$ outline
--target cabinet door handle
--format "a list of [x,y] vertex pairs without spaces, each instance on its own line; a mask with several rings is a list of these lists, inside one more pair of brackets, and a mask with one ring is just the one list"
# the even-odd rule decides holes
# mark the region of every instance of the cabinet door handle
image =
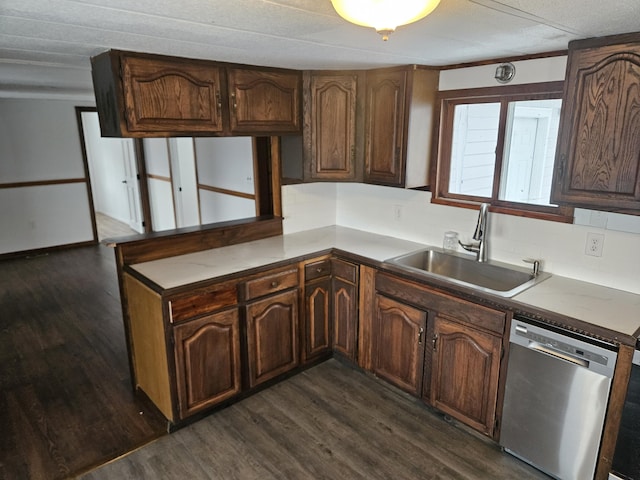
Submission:
[[351,161],[354,162],[355,162],[355,145],[352,145],[350,149]]
[[236,93],[232,93],[231,96],[232,100],[232,104],[234,111],[237,111],[237,104],[236,97]]
[[216,94],[216,103],[218,114],[219,115],[221,115],[222,105],[221,95],[219,91],[217,91]]
[[436,351],[437,351],[437,346],[438,334],[434,334],[432,342],[433,342],[433,350]]
[[418,343],[420,346],[423,342],[424,327],[420,327],[418,335]]

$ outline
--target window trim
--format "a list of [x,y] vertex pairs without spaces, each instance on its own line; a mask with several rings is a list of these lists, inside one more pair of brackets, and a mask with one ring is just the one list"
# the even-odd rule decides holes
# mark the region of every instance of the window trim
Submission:
[[[498,199],[503,158],[507,110],[503,105],[512,101],[563,98],[564,81],[551,82],[443,91],[437,93],[437,104],[436,121],[434,127],[434,137],[438,141],[434,143],[433,162],[431,177],[432,203],[469,208],[476,208],[481,202],[490,202],[492,212],[570,223],[573,222],[574,208],[566,206],[547,206],[508,201]],[[448,192],[450,174],[453,133],[454,110],[456,105],[471,103],[501,103],[500,126],[497,139],[493,189],[491,198],[457,194]]]

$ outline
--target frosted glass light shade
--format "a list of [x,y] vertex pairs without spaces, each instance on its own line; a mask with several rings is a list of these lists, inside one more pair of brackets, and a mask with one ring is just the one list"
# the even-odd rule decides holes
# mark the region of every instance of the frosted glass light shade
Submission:
[[414,22],[423,18],[432,12],[439,4],[441,0],[331,0],[334,8],[341,17],[352,23],[363,26],[372,27],[387,40],[390,33],[394,32],[396,27]]

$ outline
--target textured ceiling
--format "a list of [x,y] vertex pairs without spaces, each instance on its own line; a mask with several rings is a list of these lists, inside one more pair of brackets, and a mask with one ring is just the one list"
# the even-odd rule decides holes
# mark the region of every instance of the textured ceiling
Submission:
[[440,6],[428,17],[414,24],[401,27],[385,42],[372,30],[347,23],[336,14],[328,0],[0,0],[0,96],[35,96],[92,98],[89,57],[111,48],[242,63],[308,69],[341,68],[363,68],[413,63],[432,65],[444,65],[565,49],[570,40],[612,34],[640,31],[640,0],[458,0],[441,0]]

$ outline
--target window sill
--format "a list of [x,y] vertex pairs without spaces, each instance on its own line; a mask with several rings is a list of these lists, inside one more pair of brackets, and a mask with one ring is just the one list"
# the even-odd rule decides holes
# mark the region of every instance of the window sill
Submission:
[[[493,213],[498,213],[542,220],[553,221],[563,223],[573,223],[574,217],[574,211],[573,207],[549,207],[549,209],[557,210],[557,212],[545,212],[531,209],[526,205],[521,205],[513,203],[506,204],[490,202],[491,206],[489,210]],[[466,201],[455,199],[443,198],[432,197],[431,203],[473,209],[477,209],[481,202]],[[536,208],[532,205],[531,208]]]

